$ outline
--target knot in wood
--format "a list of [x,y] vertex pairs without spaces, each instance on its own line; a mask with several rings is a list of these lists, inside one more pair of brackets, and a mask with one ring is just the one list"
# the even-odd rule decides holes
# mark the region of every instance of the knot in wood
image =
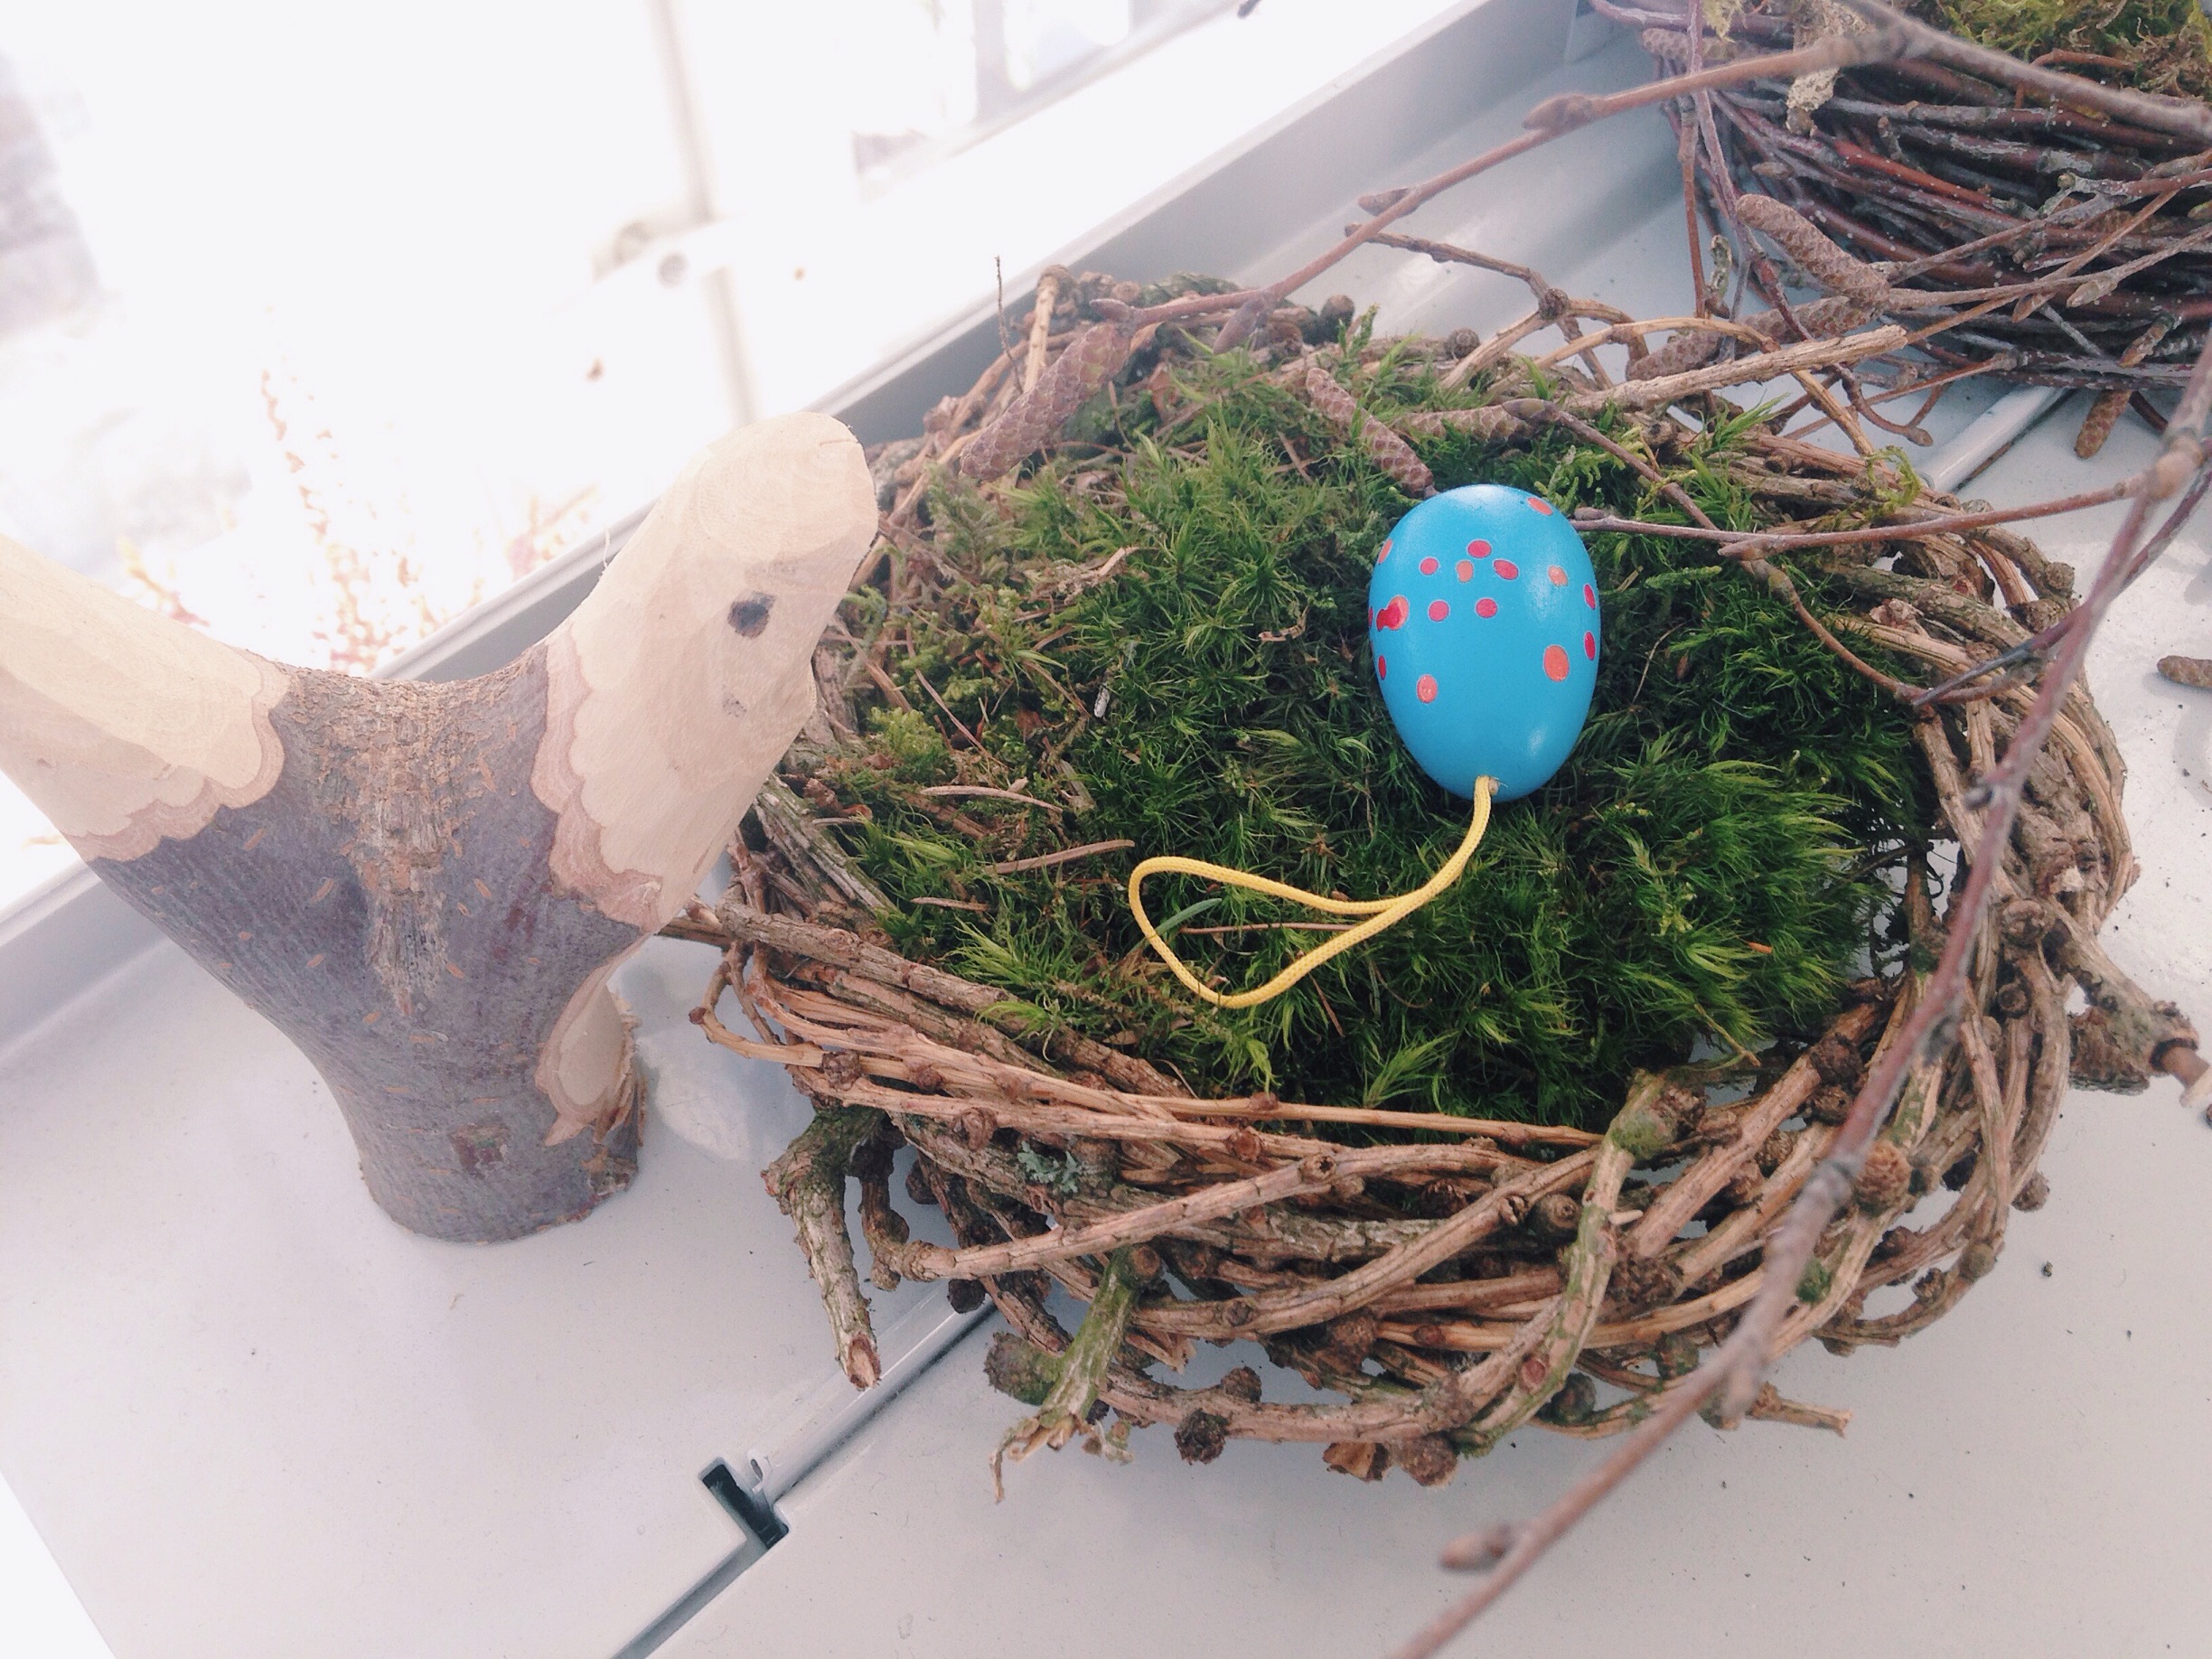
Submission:
[[1796,1132],[1777,1129],[1769,1134],[1760,1146],[1756,1156],[1756,1162],[1761,1173],[1770,1176],[1786,1160],[1796,1141]]
[[1845,1088],[1856,1086],[1864,1068],[1856,1045],[1837,1033],[1830,1033],[1807,1051],[1807,1060],[1825,1083]]
[[1615,1265],[1608,1287],[1626,1310],[1640,1311],[1673,1301],[1682,1290],[1681,1273],[1675,1265],[1664,1258],[1651,1260],[1626,1253]]
[[[954,1252],[934,1243],[922,1242],[910,1245],[904,1253],[901,1270],[905,1277],[925,1282],[946,1279],[957,1265],[957,1258]],[[973,1285],[973,1280],[953,1281]]]
[[1317,1153],[1301,1161],[1299,1167],[1301,1176],[1305,1180],[1317,1184],[1328,1184],[1336,1179],[1339,1165],[1336,1156],[1328,1153]]
[[1331,1320],[1322,1327],[1322,1356],[1347,1370],[1354,1369],[1364,1362],[1380,1336],[1380,1320],[1372,1311],[1360,1309]]
[[1581,1204],[1574,1195],[1564,1191],[1545,1195],[1532,1209],[1528,1223],[1531,1231],[1548,1242],[1563,1242],[1575,1235],[1579,1226]]
[[1847,1090],[1829,1083],[1815,1091],[1805,1105],[1804,1114],[1809,1121],[1831,1125],[1842,1124],[1849,1115],[1852,1098]]

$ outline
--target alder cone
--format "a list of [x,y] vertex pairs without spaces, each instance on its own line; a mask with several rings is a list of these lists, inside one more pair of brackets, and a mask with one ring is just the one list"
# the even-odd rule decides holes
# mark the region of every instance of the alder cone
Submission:
[[961,470],[969,479],[996,479],[1061,433],[1069,419],[1118,372],[1130,355],[1132,336],[1114,323],[1098,323],[1079,335],[1047,369],[1034,389],[1015,400],[992,424],[975,436],[961,455]]

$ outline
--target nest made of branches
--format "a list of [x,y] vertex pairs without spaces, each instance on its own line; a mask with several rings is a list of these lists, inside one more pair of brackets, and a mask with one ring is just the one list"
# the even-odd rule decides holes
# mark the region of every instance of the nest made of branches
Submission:
[[[1550,462],[1555,490],[1628,492],[1645,520],[1580,511],[1594,552],[1636,534],[1692,549],[1782,629],[1902,709],[1917,689],[1988,661],[2067,614],[2073,574],[2017,536],[1921,489],[1893,457],[1838,454],[1786,438],[1716,394],[1773,371],[1771,355],[1670,377],[1618,380],[1603,353],[1649,368],[1646,333],[1728,324],[1643,323],[1527,277],[1570,342],[1548,361],[1509,354],[1525,333],[1375,341],[1339,301],[1321,314],[1279,306],[1250,349],[1215,357],[1204,334],[1120,323],[1162,292],[1054,272],[1000,358],[915,439],[876,452],[886,540],[817,658],[818,715],[744,827],[728,894],[671,929],[724,951],[696,1019],[717,1043],[784,1064],[817,1116],[764,1178],[797,1226],[845,1370],[863,1388],[880,1369],[845,1206],[855,1182],[872,1281],[947,1280],[956,1308],[994,1301],[1010,1326],[991,1347],[991,1380],[1034,1408],[999,1448],[1013,1457],[1076,1439],[1119,1455],[1132,1426],[1167,1424],[1186,1459],[1210,1461],[1231,1438],[1320,1443],[1330,1466],[1372,1480],[1393,1466],[1431,1484],[1525,1422],[1598,1437],[1636,1423],[1726,1335],[1762,1281],[1762,1243],[1834,1139],[1860,1073],[1906,1023],[1941,943],[1944,862],[1977,828],[1975,791],[2033,696],[2017,679],[1912,709],[1895,797],[1923,814],[1880,853],[1891,895],[1860,976],[1748,1046],[1729,1033],[1615,1054],[1606,1103],[1577,1122],[1384,1106],[1193,1087],[1156,1043],[1074,1017],[1108,980],[1059,985],[1059,1008],[928,929],[1016,904],[1062,904],[1049,881],[1113,886],[1141,850],[1085,833],[1083,780],[1037,734],[1024,777],[991,772],[974,695],[896,665],[961,605],[999,602],[1047,642],[1063,607],[1147,576],[1152,548],[978,584],[967,542],[992,515],[1124,488],[1131,456],[1228,442],[1209,405],[1259,394],[1281,398],[1280,475],[1339,469],[1401,510],[1450,472]],[[1778,1346],[1891,1345],[1940,1316],[1997,1262],[2010,1212],[2044,1201],[2037,1163],[2068,1083],[2138,1089],[2187,1024],[2116,970],[2095,935],[2132,875],[2117,748],[2085,692],[2076,692],[2032,780],[1973,972],[1972,1009],[1919,1064],[1797,1291]],[[913,867],[853,853],[890,845],[873,798],[974,843],[968,880],[921,894]],[[1253,1344],[1278,1380],[1247,1364],[1204,1385],[1176,1382],[1200,1343]],[[904,1200],[941,1210],[958,1248],[914,1241],[891,1176],[899,1148],[914,1149]],[[1848,1414],[1784,1400],[1767,1387],[1752,1414],[1840,1429]],[[1087,728],[1108,716],[1105,683],[1061,687]],[[963,782],[900,769],[924,738]],[[1910,1288],[1902,1307],[1868,1308],[1887,1287]],[[1054,1293],[1084,1309],[1070,1331]]]
[[[1711,225],[1740,234],[1738,192],[1781,201],[1888,279],[1891,294],[1882,311],[1915,324],[1920,384],[1966,372],[1996,371],[2027,382],[2098,392],[2076,444],[2092,455],[2129,406],[2159,430],[2212,322],[2212,159],[2184,140],[1920,59],[1720,88],[1670,108]],[[2123,88],[2201,97],[2212,80],[2212,28],[2190,0],[2109,0],[2085,6],[1964,1],[1919,9],[1986,43]],[[1707,64],[1866,25],[1836,0],[1759,0],[1726,16],[1710,6],[1701,52]],[[1635,27],[1662,73],[1681,73],[1692,54],[1682,14],[1599,6]]]

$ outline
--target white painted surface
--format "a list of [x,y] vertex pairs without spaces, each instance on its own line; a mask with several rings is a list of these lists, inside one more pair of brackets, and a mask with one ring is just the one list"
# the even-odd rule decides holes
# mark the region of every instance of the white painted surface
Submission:
[[[684,1039],[704,952],[659,944],[625,984],[687,1131],[651,1139],[637,1186],[584,1223],[492,1251],[432,1243],[394,1229],[361,1191],[342,1126],[304,1061],[170,950],[139,958],[92,997],[0,1053],[0,1467],[121,1656],[606,1655],[730,1551],[736,1532],[694,1477],[803,1416],[830,1357],[814,1289],[756,1175],[803,1119],[779,1077]],[[1848,1442],[1757,1423],[1731,1439],[1695,1427],[1511,1599],[1469,1652],[1738,1652],[2124,1654],[2202,1652],[2212,1598],[2200,1562],[2212,1530],[2212,1321],[2204,1309],[2201,1197],[2212,1139],[2166,1091],[2135,1101],[2076,1097],[2052,1142],[2050,1207],[2017,1220],[2003,1267],[1948,1318],[1897,1353],[1794,1358],[1785,1388],[1860,1413]],[[993,1507],[984,1458],[1017,1408],[984,1389],[971,1336],[783,1502],[793,1532],[663,1651],[681,1654],[1375,1654],[1455,1588],[1429,1562],[1454,1531],[1533,1509],[1596,1452],[1584,1443],[1526,1433],[1440,1494],[1328,1476],[1309,1449],[1235,1447],[1214,1467],[1186,1469],[1160,1434],[1140,1434],[1133,1469],[1071,1456],[1025,1464]],[[2212,702],[2149,676],[2160,651],[2207,650],[2201,534],[2131,594],[2096,657],[2096,690],[2135,767],[2128,798],[2146,874],[2110,934],[2126,966],[2205,1014],[2207,902],[2212,902]],[[1554,281],[1650,314],[1680,295],[1682,219],[1664,190],[1670,153],[1647,120],[1580,133],[1543,163],[1455,194],[1422,216],[1424,230],[1545,265]],[[1493,322],[1524,304],[1503,280],[1373,255],[1325,286],[1386,298],[1386,323]],[[2126,424],[2095,464],[2076,462],[2064,412],[1976,482],[1992,500],[2021,500],[2139,464],[2145,441]],[[1545,85],[1402,167],[1402,180],[1512,127]],[[2053,554],[2095,545],[2109,514],[2044,527]],[[1641,72],[1619,50],[1577,70],[1590,85]],[[1954,434],[1987,397],[1948,405],[1938,436]],[[930,1293],[876,1297],[886,1326]]]
[[[737,1542],[736,1529],[695,1478],[715,1458],[742,1459],[754,1435],[787,1417],[830,1363],[830,1345],[812,1281],[756,1174],[805,1122],[805,1107],[777,1071],[698,1045],[664,1063],[748,1106],[722,1160],[674,1136],[651,1134],[637,1186],[586,1221],[497,1249],[445,1244],[407,1233],[379,1213],[361,1183],[342,1120],[304,1059],[196,968],[166,947],[129,966],[94,998],[0,1056],[0,1468],[123,1659],[609,1654]],[[625,996],[656,1026],[678,1025],[712,962],[708,951],[661,942],[620,981]],[[933,1293],[913,1288],[876,1300],[886,1322]]]
[[11,1651],[40,1659],[113,1659],[52,1554],[11,1490],[0,1483],[0,1610],[1,1629]]

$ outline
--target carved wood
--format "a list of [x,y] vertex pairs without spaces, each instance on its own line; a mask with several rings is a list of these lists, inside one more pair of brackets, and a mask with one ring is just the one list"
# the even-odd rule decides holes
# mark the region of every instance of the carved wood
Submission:
[[115,888],[304,1049],[348,1118],[371,1194],[398,1222],[435,1237],[481,1242],[512,1237],[583,1215],[633,1174],[641,1102],[625,1019],[606,985],[614,967],[688,900],[813,704],[811,655],[875,530],[874,494],[858,443],[830,417],[802,413],[736,432],[694,459],[568,622],[509,667],[450,684],[373,681],[276,665],[195,633],[0,539],[0,762]]

